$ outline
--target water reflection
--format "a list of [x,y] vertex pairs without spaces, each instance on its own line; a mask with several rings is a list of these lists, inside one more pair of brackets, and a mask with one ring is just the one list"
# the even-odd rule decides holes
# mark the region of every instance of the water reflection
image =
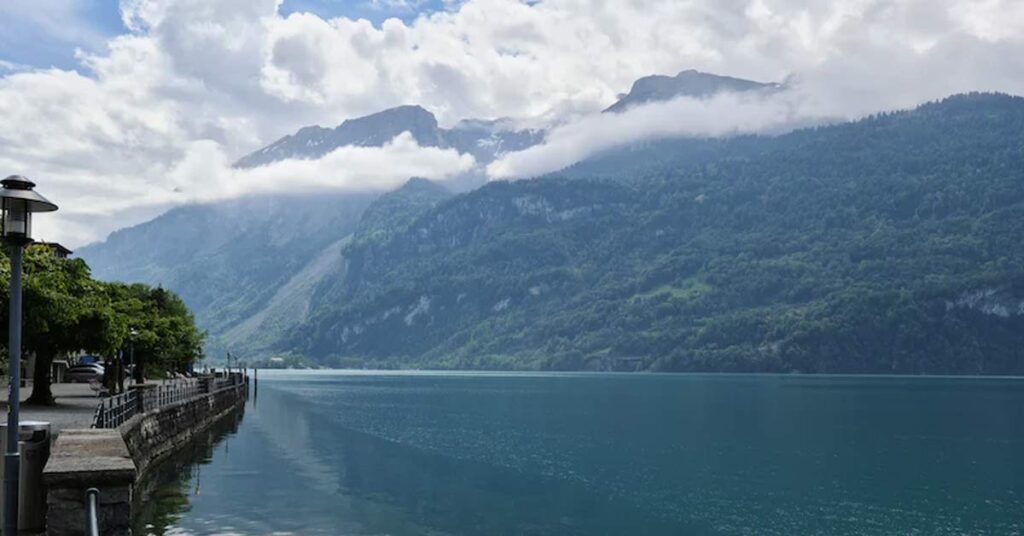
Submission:
[[147,498],[140,502],[136,534],[250,534],[285,533],[309,535],[364,534],[532,534],[625,534],[642,525],[650,534],[711,534],[710,528],[678,519],[659,518],[630,502],[594,492],[583,483],[451,456],[388,440],[341,425],[316,404],[285,390],[266,387],[258,405],[247,406],[244,426],[240,428],[241,416],[209,431],[185,451],[161,464],[151,475]]
[[163,536],[191,509],[191,500],[202,493],[202,468],[212,460],[216,449],[221,448],[226,455],[230,446],[229,438],[236,433],[243,417],[243,412],[236,411],[200,433],[182,449],[166,459],[151,467],[137,487],[133,499],[132,533],[136,535]]

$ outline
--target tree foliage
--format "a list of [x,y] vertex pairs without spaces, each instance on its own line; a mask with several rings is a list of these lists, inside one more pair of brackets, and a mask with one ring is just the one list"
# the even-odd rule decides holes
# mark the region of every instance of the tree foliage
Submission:
[[[25,250],[23,272],[23,320],[22,325],[23,353],[34,353],[36,357],[33,391],[30,402],[50,405],[54,401],[49,384],[49,370],[55,357],[84,351],[111,358],[128,345],[130,332],[134,328],[139,332],[135,342],[138,352],[150,356],[158,370],[175,370],[200,357],[203,334],[198,331],[189,312],[177,296],[160,288],[153,289],[145,285],[128,285],[100,282],[91,278],[89,267],[81,259],[61,259],[46,246],[30,246]],[[0,275],[3,292],[0,308],[0,337],[8,341],[10,262],[5,250],[0,260]]]
[[147,373],[180,372],[202,357],[202,345],[206,335],[196,327],[192,314],[177,295],[160,287],[153,288],[143,284],[127,284],[114,282],[106,284],[107,293],[110,297],[113,311],[127,326],[129,333],[136,332],[129,342],[137,360],[142,359],[147,363]]

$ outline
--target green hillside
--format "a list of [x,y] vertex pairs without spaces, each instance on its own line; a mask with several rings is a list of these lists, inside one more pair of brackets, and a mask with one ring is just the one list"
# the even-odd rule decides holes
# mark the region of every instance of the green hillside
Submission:
[[406,223],[341,248],[348,262],[344,274],[322,279],[310,303],[309,314],[275,348],[328,364],[515,368],[912,373],[1024,373],[1024,98],[976,93],[847,124],[803,130],[783,136],[661,142],[608,155],[598,179],[579,178],[586,168],[580,165],[562,178],[494,184],[446,200]]
[[207,353],[220,358],[228,348],[247,355],[262,350],[303,317],[306,310],[302,293],[320,276],[336,272],[326,269],[336,257],[340,244],[356,227],[364,210],[377,196],[364,193],[319,193],[315,195],[247,198],[217,203],[177,207],[146,223],[117,231],[104,242],[81,248],[75,253],[87,262],[98,280],[139,282],[172,290],[182,297],[203,330],[208,332]]

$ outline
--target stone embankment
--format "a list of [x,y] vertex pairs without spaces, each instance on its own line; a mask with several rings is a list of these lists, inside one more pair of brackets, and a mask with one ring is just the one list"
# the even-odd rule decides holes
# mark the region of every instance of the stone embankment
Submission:
[[171,388],[158,385],[140,385],[97,410],[96,423],[99,428],[84,430],[62,430],[55,443],[43,474],[47,495],[47,534],[57,536],[85,534],[85,498],[87,489],[96,488],[100,491],[98,515],[101,535],[127,535],[130,531],[132,494],[136,484],[150,466],[184,446],[198,433],[243,407],[248,392],[248,377],[237,374],[203,377]]

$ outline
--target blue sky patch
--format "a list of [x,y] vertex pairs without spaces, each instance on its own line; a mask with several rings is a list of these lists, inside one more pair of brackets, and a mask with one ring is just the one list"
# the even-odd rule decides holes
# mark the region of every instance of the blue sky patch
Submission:
[[[75,50],[80,49],[86,52],[102,52],[110,38],[128,31],[122,24],[118,0],[79,0],[69,3],[52,3],[45,0],[0,0],[0,18],[4,23],[4,29],[0,34],[0,74],[23,68],[47,68],[76,69],[80,66],[75,56]],[[296,12],[310,12],[326,19],[335,17],[364,18],[379,26],[384,20],[394,17],[409,23],[420,14],[452,9],[462,2],[451,0],[285,0],[279,11],[284,16]]]
[[377,26],[388,18],[398,18],[406,22],[412,22],[419,14],[428,13],[449,9],[449,5],[456,6],[457,2],[438,0],[285,0],[281,8],[282,16],[295,12],[310,12],[318,15],[322,18],[333,18],[341,16],[354,19],[361,18],[367,19]]

